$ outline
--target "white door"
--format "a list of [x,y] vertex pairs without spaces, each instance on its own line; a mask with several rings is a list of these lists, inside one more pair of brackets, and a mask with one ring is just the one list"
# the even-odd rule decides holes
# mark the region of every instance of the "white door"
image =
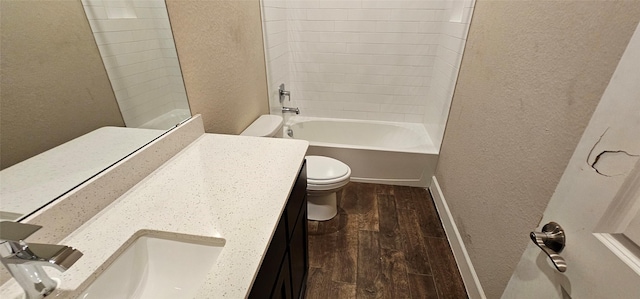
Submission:
[[637,28],[609,84],[548,205],[537,231],[546,223],[553,221],[561,225],[566,235],[566,246],[560,254],[566,261],[567,269],[565,273],[558,272],[544,253],[532,243],[526,249],[502,297],[505,298],[640,298],[640,71],[640,29]]

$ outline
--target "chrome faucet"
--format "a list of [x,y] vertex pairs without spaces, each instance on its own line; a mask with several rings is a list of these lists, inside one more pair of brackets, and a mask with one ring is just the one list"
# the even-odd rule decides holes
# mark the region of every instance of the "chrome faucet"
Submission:
[[57,269],[62,272],[66,271],[70,267],[82,256],[81,252],[71,247],[61,245],[47,244],[25,243],[24,239],[41,228],[43,226],[5,221],[4,221],[0,223],[0,257],[1,261],[24,290],[28,299],[35,298],[42,298],[50,294],[56,288],[57,283],[47,275],[42,266],[49,266]]
[[282,111],[283,113],[288,112],[295,112],[297,114],[301,113],[300,112],[299,108],[295,107],[282,107]]

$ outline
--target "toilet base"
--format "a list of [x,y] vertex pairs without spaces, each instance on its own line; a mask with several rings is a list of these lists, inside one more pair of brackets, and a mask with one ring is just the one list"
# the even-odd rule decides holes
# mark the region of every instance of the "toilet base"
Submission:
[[326,221],[331,219],[337,215],[337,203],[336,192],[332,192],[327,194],[308,194],[307,199],[307,203],[308,219],[316,221]]

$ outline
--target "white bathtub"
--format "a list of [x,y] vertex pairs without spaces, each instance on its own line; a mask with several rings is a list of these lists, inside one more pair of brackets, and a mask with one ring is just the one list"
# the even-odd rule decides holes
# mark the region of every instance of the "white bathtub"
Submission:
[[[304,139],[311,143],[307,155],[321,155],[336,158],[348,164],[352,170],[352,181],[374,183],[426,187],[430,185],[431,178],[434,174],[439,152],[428,135],[423,125],[419,124],[323,118],[318,118],[294,116],[288,120],[284,128],[284,138]],[[292,137],[287,133],[292,132]]]

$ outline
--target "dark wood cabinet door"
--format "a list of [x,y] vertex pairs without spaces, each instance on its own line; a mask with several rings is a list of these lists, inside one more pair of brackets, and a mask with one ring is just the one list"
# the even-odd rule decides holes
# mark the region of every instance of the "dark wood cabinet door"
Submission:
[[296,222],[301,214],[303,204],[305,205],[304,210],[306,211],[307,178],[306,172],[306,160],[302,167],[298,177],[293,187],[288,201],[287,206],[288,235],[291,236],[293,232]]
[[275,232],[270,245],[263,259],[262,264],[255,279],[250,293],[249,298],[254,299],[261,299],[268,298],[272,293],[277,277],[280,268],[287,248],[287,230],[284,219],[281,219]]
[[302,298],[302,292],[304,292],[306,284],[308,269],[308,240],[307,236],[308,232],[307,221],[306,196],[305,198],[305,202],[299,218],[296,224],[289,246],[289,252],[291,259],[291,276],[292,282],[293,298]]
[[272,299],[292,299],[291,280],[291,276],[289,258],[288,254],[286,254],[281,267],[273,292],[271,296]]
[[302,298],[305,290],[308,270],[307,203],[307,187],[306,164],[305,160],[294,185],[278,225],[249,294],[249,299],[263,299],[270,298],[295,299]]

